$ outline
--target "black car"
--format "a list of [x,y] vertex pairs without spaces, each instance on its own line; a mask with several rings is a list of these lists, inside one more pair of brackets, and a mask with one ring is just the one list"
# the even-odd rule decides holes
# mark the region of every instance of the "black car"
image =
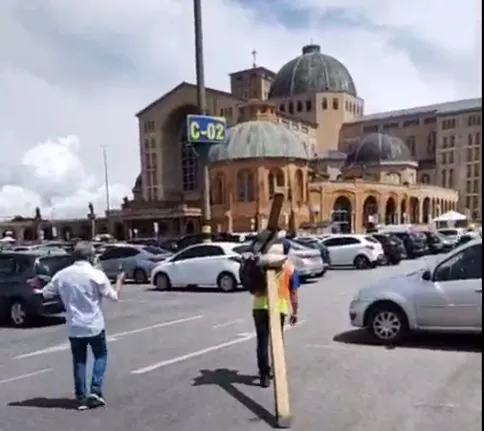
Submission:
[[423,256],[428,252],[428,247],[426,243],[425,236],[418,232],[408,231],[403,232],[390,232],[395,236],[402,240],[405,247],[406,253],[408,258],[415,258]]
[[383,233],[372,233],[371,235],[378,241],[381,243],[384,253],[386,262],[390,264],[395,265],[399,263],[403,259],[407,258],[406,251],[404,245],[401,240],[397,237],[391,234]]
[[441,238],[434,233],[430,231],[423,231],[424,236],[425,234],[426,241],[429,251],[430,254],[437,254],[442,253],[448,250],[445,245]]
[[52,277],[55,273],[71,264],[72,260],[71,255],[41,255],[31,252],[1,252],[0,257],[0,320],[8,320],[12,325],[20,327],[29,324],[34,318],[44,315],[63,313],[64,308],[60,298],[45,300],[38,290],[42,288]]

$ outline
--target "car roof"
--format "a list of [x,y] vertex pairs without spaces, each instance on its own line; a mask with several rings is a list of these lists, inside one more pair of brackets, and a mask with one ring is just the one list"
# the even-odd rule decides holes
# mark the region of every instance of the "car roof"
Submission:
[[244,245],[244,243],[238,242],[225,242],[219,241],[221,242],[200,243],[192,245],[191,245],[180,251],[181,252],[195,247],[206,246],[216,246],[220,247],[225,251],[232,251],[235,247],[239,246]]

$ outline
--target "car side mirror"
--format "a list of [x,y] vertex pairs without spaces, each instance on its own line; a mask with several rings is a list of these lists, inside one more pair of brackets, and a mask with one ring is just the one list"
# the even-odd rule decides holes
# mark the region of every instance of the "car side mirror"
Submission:
[[428,281],[432,280],[431,279],[431,274],[430,270],[425,270],[422,275],[422,279]]

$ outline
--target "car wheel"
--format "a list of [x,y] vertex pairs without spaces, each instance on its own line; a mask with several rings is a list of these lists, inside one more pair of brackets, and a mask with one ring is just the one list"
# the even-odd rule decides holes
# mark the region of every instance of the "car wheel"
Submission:
[[218,276],[217,281],[217,285],[220,290],[224,292],[231,292],[236,290],[237,286],[237,282],[235,278],[232,274],[227,272],[223,272]]
[[354,262],[354,266],[358,269],[366,269],[370,268],[371,264],[369,258],[364,255],[359,255],[355,257]]
[[148,282],[148,278],[147,275],[144,270],[138,268],[134,270],[133,274],[133,278],[136,284],[145,284]]
[[163,291],[170,290],[172,286],[171,287],[171,282],[167,274],[163,273],[158,273],[160,274],[157,274],[154,281],[155,281],[156,290]]
[[10,322],[16,327],[21,327],[25,326],[28,322],[29,318],[29,314],[26,306],[23,301],[14,299],[10,304],[9,311]]
[[370,331],[374,338],[379,342],[383,344],[390,345],[398,344],[407,334],[409,330],[408,321],[404,312],[397,306],[390,303],[383,303],[374,306],[371,310],[367,324]]

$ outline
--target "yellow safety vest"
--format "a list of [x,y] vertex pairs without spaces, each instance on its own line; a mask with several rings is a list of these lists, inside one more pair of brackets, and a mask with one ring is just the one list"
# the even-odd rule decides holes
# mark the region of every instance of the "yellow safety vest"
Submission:
[[[278,283],[279,287],[278,291],[279,295],[278,305],[280,313],[285,315],[289,315],[290,311],[290,303],[289,299],[290,295],[290,286],[294,269],[293,265],[287,262],[283,266],[281,270],[276,275],[276,279]],[[268,300],[267,295],[255,294],[253,301],[253,310],[268,310]]]

